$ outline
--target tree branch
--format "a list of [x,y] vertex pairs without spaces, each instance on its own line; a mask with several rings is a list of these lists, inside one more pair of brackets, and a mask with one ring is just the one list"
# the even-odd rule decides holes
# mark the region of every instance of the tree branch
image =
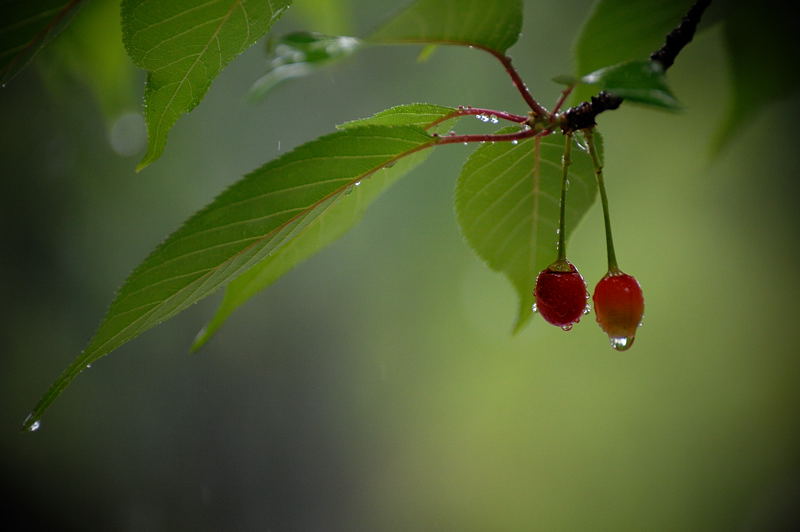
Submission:
[[[680,51],[692,40],[704,12],[712,0],[697,0],[687,13],[682,19],[681,23],[667,35],[663,46],[650,55],[650,60],[658,63],[666,70],[671,67]],[[596,125],[595,117],[604,111],[616,109],[622,104],[623,98],[602,90],[598,95],[591,98],[589,102],[584,102],[568,109],[561,114],[560,121],[562,132],[566,134],[582,129],[592,128]]]

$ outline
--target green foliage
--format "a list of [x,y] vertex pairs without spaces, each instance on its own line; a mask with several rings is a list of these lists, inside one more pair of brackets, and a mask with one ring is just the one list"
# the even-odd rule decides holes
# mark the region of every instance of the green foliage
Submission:
[[[295,265],[318,251],[324,246],[338,238],[358,222],[371,202],[394,182],[426,159],[430,152],[426,149],[400,159],[372,174],[369,178],[357,181],[358,185],[349,189],[319,215],[294,234],[278,249],[227,286],[224,299],[212,320],[200,333],[194,343],[192,350],[199,349],[223,324],[235,309],[256,294],[266,288]],[[393,108],[379,113],[372,117],[343,124],[340,128],[349,131],[359,131],[365,126],[401,126],[424,127],[449,115],[454,109],[424,104],[413,104]],[[443,131],[450,121],[438,126],[438,131]]]
[[429,104],[420,103],[397,106],[380,112],[370,117],[355,120],[343,123],[338,126],[339,129],[345,129],[367,125],[414,126],[426,128],[431,124],[439,121],[455,111],[453,108]]
[[521,29],[522,17],[522,9],[521,0],[495,0],[488,2],[481,0],[419,0],[393,18],[370,37],[371,41],[382,43],[435,43],[476,46],[502,54],[517,41]]
[[[486,111],[414,103],[389,109],[373,116],[341,125],[339,131],[305,144],[252,172],[194,215],[136,268],[118,293],[94,337],[40,400],[25,425],[31,427],[65,387],[88,365],[227,284],[226,295],[215,316],[195,340],[194,350],[205,344],[237,307],[353,226],[376,197],[425,158],[431,146],[463,139],[442,137],[455,116]],[[520,301],[515,331],[530,320],[536,274],[556,258],[563,138],[553,133],[559,116],[541,116],[545,130],[510,128],[500,132],[532,136],[482,145],[467,161],[457,184],[456,201],[457,218],[467,240],[490,267],[505,274],[516,288]],[[200,103],[211,83],[227,63],[262,36],[286,8],[291,0],[123,0],[121,8],[125,49],[137,65],[149,72],[145,92],[145,113],[150,143],[139,169],[160,157],[174,121]],[[684,2],[608,0],[598,4],[575,49],[579,74],[592,73],[582,79],[634,101],[672,109],[677,105],[656,65],[638,57],[655,50],[686,9]],[[522,0],[418,0],[374,33],[368,42],[466,45],[485,50],[500,60],[533,110],[538,105],[522,88],[522,83],[505,54],[519,36],[522,20]],[[358,42],[352,39],[297,32],[279,41],[271,71],[260,81],[263,89],[350,54]],[[570,234],[595,200],[597,190],[591,158],[580,146],[573,150],[565,229]],[[498,112],[505,119],[522,123],[526,118]],[[490,112],[483,121],[498,121]]]
[[44,0],[33,2],[26,0],[9,0],[2,2],[2,22],[0,22],[0,85],[4,85],[18,73],[36,54],[44,46],[58,34],[66,25],[79,6],[81,0]]
[[[575,73],[579,77],[606,67],[632,60],[643,60],[662,45],[666,34],[676,26],[695,0],[598,0],[575,41],[574,49]],[[592,94],[592,89],[580,86],[573,94],[573,101],[583,101]]]
[[623,63],[598,70],[583,77],[581,81],[588,84],[596,85],[601,89],[615,94],[629,101],[670,110],[680,110],[680,105],[671,92],[666,82],[663,68],[659,63],[651,61],[629,61]]
[[308,27],[318,32],[330,34],[348,34],[352,32],[352,11],[351,0],[303,0],[295,3],[293,7],[293,15],[301,19],[304,27]]
[[163,243],[132,273],[117,295],[100,327],[86,348],[55,382],[33,411],[30,422],[34,422],[70,382],[88,365],[147,330],[173,316],[256,265],[260,265],[258,272],[267,277],[279,275],[342,233],[356,221],[367,202],[414,164],[416,160],[398,161],[434,144],[437,140],[418,127],[370,125],[348,128],[310,142],[263,166],[232,186],[189,220]]
[[[456,210],[462,231],[470,244],[492,269],[504,273],[514,285],[519,297],[518,313],[514,330],[519,331],[531,318],[533,301],[533,290],[537,273],[555,260],[561,184],[561,158],[563,146],[562,136],[549,136],[538,139],[528,139],[517,144],[501,143],[483,145],[470,156],[461,173],[456,190]],[[597,189],[591,158],[585,149],[572,149],[572,163],[569,170],[569,183],[566,222],[567,238],[596,199]]]
[[267,2],[260,0],[174,0],[167,2],[156,0],[124,0],[122,4],[123,35],[126,48],[136,65],[148,71],[148,78],[145,91],[145,117],[148,128],[148,150],[137,169],[142,169],[160,156],[165,146],[169,130],[181,115],[190,111],[200,102],[213,80],[227,63],[263,36],[273,23],[290,4],[290,0],[278,0]]
[[338,60],[347,57],[356,51],[361,45],[361,41],[353,37],[343,36],[332,36],[309,32],[294,32],[279,39],[274,45],[267,73],[256,81],[250,91],[250,99],[259,99],[263,97],[273,88],[283,81],[293,78],[305,76],[321,67]]

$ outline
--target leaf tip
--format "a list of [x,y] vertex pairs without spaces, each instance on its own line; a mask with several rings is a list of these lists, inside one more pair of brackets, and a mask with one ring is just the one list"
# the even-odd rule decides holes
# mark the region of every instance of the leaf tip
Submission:
[[209,323],[198,332],[189,350],[190,354],[196,354],[204,347],[213,336],[218,328],[218,325],[214,325],[213,323]]
[[135,168],[135,172],[138,173],[147,167],[154,161],[158,158],[158,154],[154,153],[152,148],[149,148],[147,152],[143,158],[138,163]]

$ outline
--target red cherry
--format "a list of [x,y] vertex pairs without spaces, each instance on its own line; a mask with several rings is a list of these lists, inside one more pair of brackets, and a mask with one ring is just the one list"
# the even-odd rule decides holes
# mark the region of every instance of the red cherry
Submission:
[[622,351],[632,346],[637,328],[641,322],[644,310],[644,300],[640,285],[633,276],[617,271],[606,274],[598,283],[595,289],[593,297],[596,317],[600,327],[608,334],[613,348]]
[[565,260],[555,262],[538,274],[534,294],[536,301],[536,309],[547,322],[567,330],[571,329],[574,324],[578,322],[586,309],[588,295],[585,282],[583,278],[572,264]]

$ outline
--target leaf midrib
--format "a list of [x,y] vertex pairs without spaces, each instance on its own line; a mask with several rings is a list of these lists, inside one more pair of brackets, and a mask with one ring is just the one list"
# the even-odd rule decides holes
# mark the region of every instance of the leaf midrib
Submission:
[[[170,108],[176,96],[188,78],[190,73],[195,69],[201,58],[207,52],[212,41],[217,38],[221,29],[233,13],[234,9],[237,5],[241,5],[241,0],[233,0],[230,7],[215,30],[213,34],[187,71],[177,83],[177,87],[172,93],[169,100],[160,113],[155,129],[157,132],[161,132],[161,125],[166,114],[166,110]],[[246,11],[242,8],[246,19],[247,17]]]
[[[398,154],[392,158],[368,170],[349,180],[347,184],[337,188],[279,226],[271,230],[218,265],[213,267],[197,279],[191,282],[166,298],[158,302],[150,303],[158,306],[143,314],[124,328],[95,348],[91,351],[87,351],[82,359],[86,360],[97,354],[102,352],[107,345],[114,342],[122,335],[148,317],[164,303],[173,299],[198,282],[202,283],[212,275],[261,242],[273,236],[304,216],[310,213],[320,205],[342,193],[350,186],[397,160],[427,148],[435,144],[435,139]],[[326,212],[322,211],[320,215]]]

